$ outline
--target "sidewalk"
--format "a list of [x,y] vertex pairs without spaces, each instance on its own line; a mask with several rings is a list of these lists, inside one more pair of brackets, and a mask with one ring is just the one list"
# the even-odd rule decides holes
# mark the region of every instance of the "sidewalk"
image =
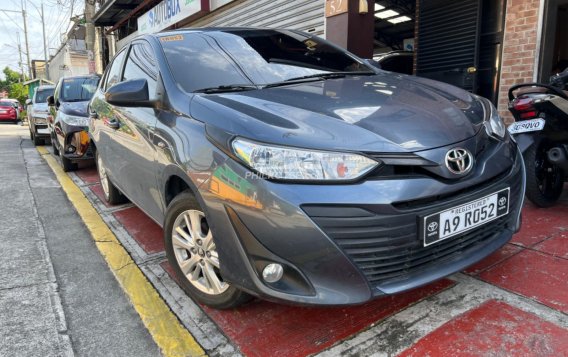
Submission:
[[[19,138],[23,135],[0,135],[0,206],[2,210],[0,232],[0,328],[0,356],[65,356],[78,355],[101,356],[159,356],[160,352],[96,248],[86,228],[61,189],[52,172],[29,141]],[[12,126],[1,125],[0,130],[4,133]]]

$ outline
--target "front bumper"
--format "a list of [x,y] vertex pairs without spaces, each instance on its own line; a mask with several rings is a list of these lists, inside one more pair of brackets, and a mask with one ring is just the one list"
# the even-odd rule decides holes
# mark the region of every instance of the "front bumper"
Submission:
[[[520,227],[520,212],[523,200],[525,175],[522,158],[515,145],[507,143],[485,152],[471,179],[452,182],[425,177],[385,180],[370,180],[350,185],[311,185],[281,184],[254,178],[239,164],[228,158],[208,182],[199,188],[205,202],[214,234],[217,239],[223,277],[240,288],[267,299],[305,304],[336,305],[362,303],[380,295],[397,293],[423,285],[458,271],[484,258],[506,243]],[[424,248],[418,233],[419,217],[427,215],[483,197],[510,186],[510,211],[508,215],[460,235]],[[284,265],[284,278],[277,284],[266,284],[261,277],[263,267],[272,262]],[[444,153],[448,148],[440,148]]]
[[48,126],[47,119],[47,115],[35,115],[30,118],[30,127],[33,128],[34,134],[36,136],[40,138],[46,138],[50,137],[50,132]]
[[56,134],[62,138],[62,146],[60,149],[61,154],[66,158],[76,162],[84,160],[90,160],[94,159],[94,155],[91,143],[86,128],[66,125],[64,129],[67,131],[58,133],[57,132],[59,128],[56,128]]

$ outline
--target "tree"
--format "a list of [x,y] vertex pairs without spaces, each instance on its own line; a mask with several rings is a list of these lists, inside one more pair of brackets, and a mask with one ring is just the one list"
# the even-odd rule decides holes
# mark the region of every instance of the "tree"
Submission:
[[4,67],[3,71],[5,78],[4,80],[0,80],[0,90],[4,89],[9,92],[9,96],[19,101],[23,104],[28,96],[28,92],[27,87],[20,83],[20,73],[9,68],[10,67]]

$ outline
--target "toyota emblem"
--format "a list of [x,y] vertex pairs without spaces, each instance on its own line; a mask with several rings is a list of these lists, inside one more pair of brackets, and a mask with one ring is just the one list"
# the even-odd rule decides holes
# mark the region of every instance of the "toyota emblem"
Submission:
[[428,231],[431,232],[435,232],[438,228],[438,223],[436,222],[431,222],[428,226]]
[[446,166],[451,173],[458,175],[464,175],[470,172],[473,167],[473,157],[469,151],[465,149],[461,148],[455,148],[448,151],[445,158],[445,162]]

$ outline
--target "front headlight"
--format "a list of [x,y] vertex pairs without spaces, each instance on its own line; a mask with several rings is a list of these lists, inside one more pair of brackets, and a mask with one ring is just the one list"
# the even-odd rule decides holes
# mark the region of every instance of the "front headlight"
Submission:
[[506,127],[503,120],[500,116],[496,108],[490,101],[485,98],[479,98],[482,100],[485,111],[484,125],[486,129],[488,135],[492,136],[498,139],[503,139],[506,133]]
[[88,126],[89,124],[89,118],[70,115],[65,114],[61,112],[58,113],[60,119],[64,122],[69,125],[76,126]]
[[347,181],[356,179],[366,174],[378,166],[379,162],[364,156],[350,153],[328,152],[275,146],[257,143],[238,138],[232,142],[233,151],[248,167],[269,178],[285,180],[326,181]]

